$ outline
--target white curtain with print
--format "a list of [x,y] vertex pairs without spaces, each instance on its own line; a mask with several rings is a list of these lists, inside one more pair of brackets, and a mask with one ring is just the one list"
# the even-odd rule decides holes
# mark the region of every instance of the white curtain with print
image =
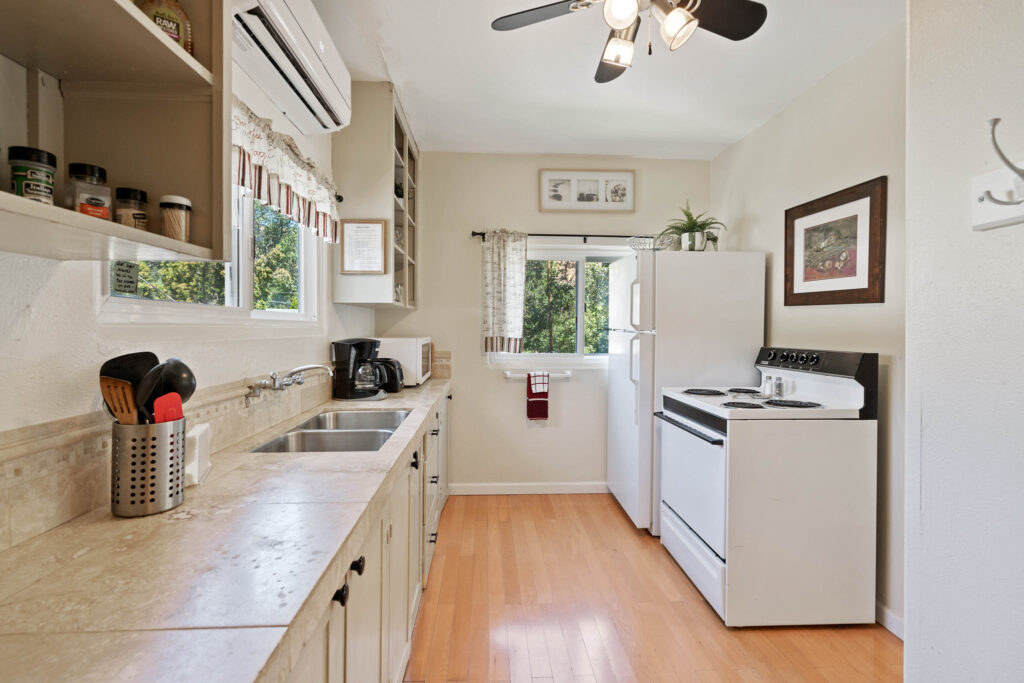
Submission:
[[521,353],[523,349],[524,304],[527,251],[527,237],[525,233],[502,230],[486,232],[483,243],[483,275],[482,330],[483,348],[485,352]]

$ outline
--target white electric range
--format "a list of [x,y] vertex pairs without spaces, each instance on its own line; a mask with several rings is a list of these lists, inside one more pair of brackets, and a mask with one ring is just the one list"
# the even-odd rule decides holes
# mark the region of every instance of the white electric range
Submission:
[[875,526],[877,479],[877,354],[762,348],[754,363],[762,378],[762,386],[772,386],[774,396],[752,387],[685,387],[664,389],[661,419],[661,541],[728,626],[864,623],[875,621]]

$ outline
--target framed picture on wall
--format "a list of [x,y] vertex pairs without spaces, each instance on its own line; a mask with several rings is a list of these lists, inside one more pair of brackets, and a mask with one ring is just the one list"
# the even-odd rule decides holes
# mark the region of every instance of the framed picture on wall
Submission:
[[787,210],[785,214],[785,293],[784,302],[785,306],[873,303],[883,303],[884,293],[887,194],[887,177],[883,176]]
[[384,274],[386,270],[386,247],[387,221],[374,219],[341,219],[340,255],[340,274]]
[[635,170],[566,170],[542,169],[539,174],[539,208],[541,212],[635,212]]

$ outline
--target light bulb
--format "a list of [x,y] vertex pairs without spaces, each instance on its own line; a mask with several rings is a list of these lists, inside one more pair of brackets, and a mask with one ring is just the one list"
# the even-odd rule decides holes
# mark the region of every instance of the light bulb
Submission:
[[603,10],[604,19],[609,26],[615,30],[620,30],[625,29],[631,26],[638,16],[639,12],[639,5],[638,0],[605,0]]
[[698,20],[688,11],[680,7],[675,7],[670,0],[652,0],[651,7],[654,16],[661,25],[659,32],[663,40],[670,50],[675,50],[685,43],[693,34],[698,26]]
[[606,63],[626,67],[631,67],[634,51],[634,44],[632,41],[616,37],[611,37],[607,42],[602,57],[602,61]]

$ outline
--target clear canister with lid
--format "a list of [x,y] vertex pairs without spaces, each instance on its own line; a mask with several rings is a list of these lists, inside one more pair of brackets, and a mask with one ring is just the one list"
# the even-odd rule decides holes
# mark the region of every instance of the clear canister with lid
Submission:
[[53,205],[54,185],[57,159],[55,155],[40,149],[22,146],[10,146],[8,150],[8,162],[11,168],[11,193],[48,205]]
[[191,202],[187,197],[172,195],[163,195],[159,201],[160,205],[161,227],[163,234],[169,237],[183,241],[189,241],[192,206]]
[[95,217],[107,220],[111,220],[112,198],[110,189],[106,184],[107,174],[105,169],[97,165],[82,163],[71,163],[68,167],[68,179],[65,185],[65,205],[72,210]]
[[120,224],[146,231],[148,222],[147,209],[147,192],[138,189],[125,187],[118,187],[115,191],[115,220]]

